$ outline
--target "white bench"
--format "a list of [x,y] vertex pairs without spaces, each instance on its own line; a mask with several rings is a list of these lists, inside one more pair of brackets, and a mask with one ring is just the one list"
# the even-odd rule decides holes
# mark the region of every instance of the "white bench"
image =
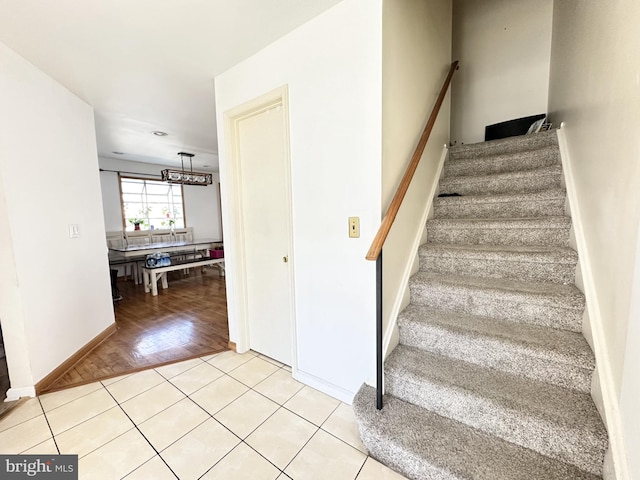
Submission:
[[151,268],[145,267],[142,268],[145,293],[149,293],[151,290],[152,296],[158,296],[158,280],[161,280],[161,282],[163,289],[168,289],[167,272],[189,268],[216,264],[220,270],[220,274],[224,276],[224,258],[204,258],[178,262],[168,266]]

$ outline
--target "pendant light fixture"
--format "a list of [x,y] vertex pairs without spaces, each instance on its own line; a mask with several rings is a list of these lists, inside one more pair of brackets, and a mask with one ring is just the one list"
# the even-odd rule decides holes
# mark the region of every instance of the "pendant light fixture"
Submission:
[[[162,180],[168,183],[190,185],[199,185],[206,186],[212,184],[212,174],[199,172],[194,172],[192,166],[192,159],[195,155],[191,153],[183,152],[178,153],[181,159],[181,170],[167,169],[161,171],[162,176]],[[190,169],[186,172],[184,167],[184,157],[189,157]]]

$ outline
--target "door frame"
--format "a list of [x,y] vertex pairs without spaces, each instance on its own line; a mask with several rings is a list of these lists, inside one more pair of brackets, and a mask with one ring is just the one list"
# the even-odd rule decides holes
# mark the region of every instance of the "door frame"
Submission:
[[285,223],[287,227],[290,301],[289,310],[291,322],[291,348],[292,370],[297,371],[297,342],[295,308],[295,285],[294,281],[295,261],[293,239],[293,226],[291,184],[290,134],[288,86],[284,85],[267,93],[224,112],[225,142],[228,160],[227,167],[227,183],[226,188],[230,206],[228,210],[230,225],[225,240],[226,244],[231,246],[226,262],[230,274],[228,280],[232,289],[228,296],[228,306],[235,310],[236,327],[236,350],[240,353],[250,350],[248,307],[245,232],[243,214],[243,187],[239,149],[239,121],[254,116],[279,105],[283,108],[284,137],[285,201],[287,216]]

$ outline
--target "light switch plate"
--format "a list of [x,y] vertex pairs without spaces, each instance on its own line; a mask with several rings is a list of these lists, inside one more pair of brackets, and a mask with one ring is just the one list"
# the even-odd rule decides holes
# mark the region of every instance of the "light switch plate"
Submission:
[[349,237],[352,238],[359,238],[360,234],[359,217],[349,217]]

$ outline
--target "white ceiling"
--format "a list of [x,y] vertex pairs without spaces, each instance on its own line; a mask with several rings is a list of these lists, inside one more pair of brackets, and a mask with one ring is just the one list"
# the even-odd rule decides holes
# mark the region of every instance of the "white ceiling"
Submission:
[[[98,152],[104,156],[152,163],[176,165],[180,163],[177,151],[194,152],[194,168],[218,171],[213,78],[319,14],[341,0],[0,0],[0,40],[95,108]],[[153,136],[152,131],[167,131],[167,137]]]

